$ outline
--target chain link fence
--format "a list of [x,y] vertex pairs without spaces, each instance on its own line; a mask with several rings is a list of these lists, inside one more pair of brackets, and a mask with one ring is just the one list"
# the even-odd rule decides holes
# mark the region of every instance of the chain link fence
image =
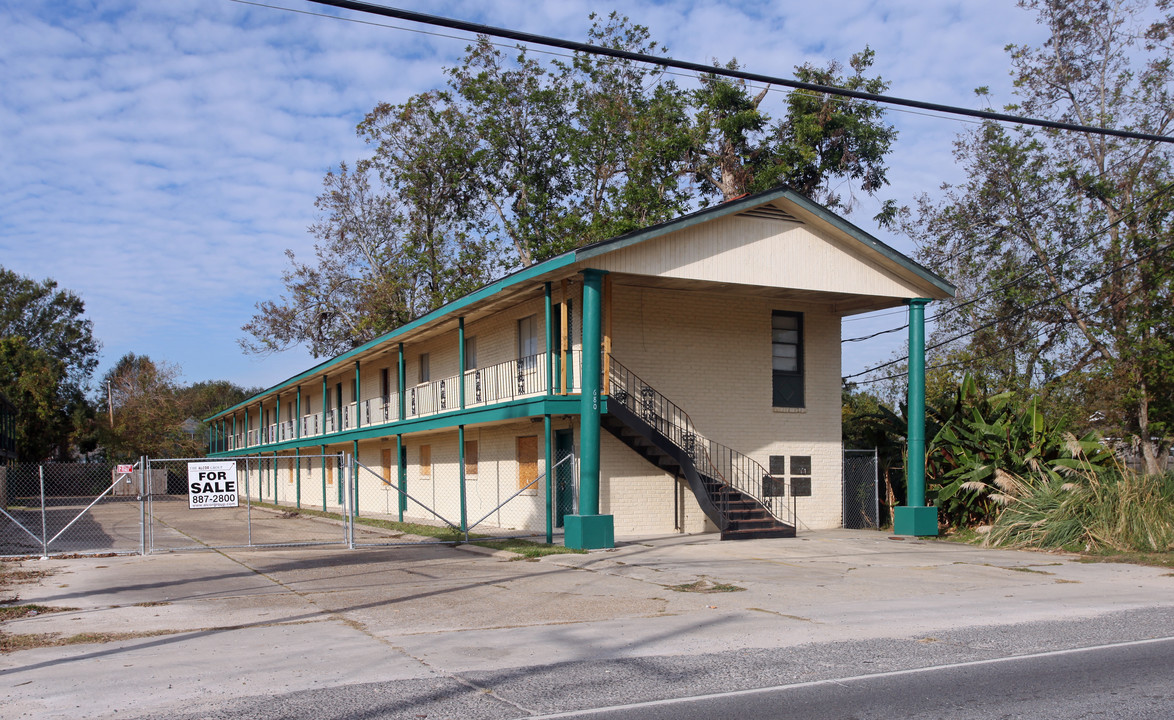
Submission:
[[464,541],[479,538],[545,538],[547,532],[561,526],[557,519],[573,511],[573,502],[568,499],[575,490],[575,457],[571,451],[563,449],[552,463],[556,485],[547,489],[547,473],[539,462],[532,473],[503,477],[479,471],[477,459],[466,456],[463,477],[459,457],[432,456],[427,464],[398,466],[390,463],[373,468],[355,461],[354,487],[355,511],[351,518],[353,543],[357,546],[393,545]]
[[167,552],[199,549],[325,545],[368,546],[467,541],[479,537],[540,537],[561,529],[563,516],[575,512],[578,467],[572,450],[557,451],[548,474],[543,460],[513,476],[479,472],[476,457],[466,457],[463,478],[458,458],[435,457],[423,464],[400,467],[392,462],[372,468],[345,454],[244,456],[236,458],[200,458],[144,459],[132,465],[96,464],[42,464],[0,468],[0,556]]
[[[348,544],[347,531],[342,504],[333,504],[332,487],[322,490],[316,479],[329,473],[332,486],[343,486],[345,461],[341,455],[279,456],[220,458],[147,459],[147,468],[152,478],[152,490],[146,497],[146,545],[148,552],[208,548],[269,547]],[[313,512],[324,507],[328,512]]]
[[105,463],[51,463],[0,467],[0,556],[87,554],[117,552],[144,552],[143,509],[140,499],[141,464],[119,466]]
[[870,450],[844,450],[843,465],[843,527],[851,529],[879,529],[878,460],[876,449]]

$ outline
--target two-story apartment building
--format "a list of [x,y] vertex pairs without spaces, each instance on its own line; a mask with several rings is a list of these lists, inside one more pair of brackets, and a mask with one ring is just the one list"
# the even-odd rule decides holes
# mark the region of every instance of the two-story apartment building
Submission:
[[486,524],[539,529],[547,522],[565,529],[568,546],[607,547],[619,536],[721,530],[725,538],[793,535],[797,527],[835,527],[841,523],[840,324],[843,316],[952,296],[953,286],[849,223],[792,191],[778,189],[721,204],[653,227],[564,253],[509,275],[348,353],[328,360],[210,418],[213,456],[266,455],[292,458],[273,478],[257,470],[252,482],[277,501],[325,507],[340,506],[343,491],[327,453],[353,454],[375,481],[354,485],[354,511],[405,517],[443,516],[476,519],[489,512]]

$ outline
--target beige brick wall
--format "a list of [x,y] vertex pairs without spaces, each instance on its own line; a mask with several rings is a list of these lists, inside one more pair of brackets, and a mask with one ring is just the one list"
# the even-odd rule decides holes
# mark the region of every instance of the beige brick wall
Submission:
[[715,531],[716,527],[705,517],[687,485],[653,465],[605,430],[601,440],[601,513],[614,515],[615,535],[621,536],[661,535],[676,532],[694,533]]
[[[800,528],[838,527],[841,523],[840,318],[820,308],[756,297],[632,287],[616,283],[613,296],[613,356],[687,412],[703,435],[748,455],[767,467],[770,455],[810,455],[812,459],[812,497],[797,499]],[[777,310],[804,312],[805,409],[783,411],[772,407],[771,342],[771,312]]]

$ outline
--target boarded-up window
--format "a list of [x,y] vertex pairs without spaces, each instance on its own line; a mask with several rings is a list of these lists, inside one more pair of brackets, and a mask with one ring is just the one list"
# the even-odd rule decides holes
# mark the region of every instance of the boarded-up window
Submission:
[[328,486],[332,486],[334,483],[334,457],[325,457],[323,460],[326,471],[326,481]]
[[536,482],[538,469],[538,440],[537,436],[517,437],[518,488],[522,489],[537,490]]
[[465,443],[465,474],[466,480],[476,480],[478,471],[478,441],[474,440],[467,440]]
[[423,478],[430,478],[432,475],[432,466],[431,449],[430,445],[421,445],[419,449],[420,457],[420,476]]
[[382,477],[385,483],[391,484],[392,455],[392,451],[390,448],[382,449],[381,458],[381,467]]

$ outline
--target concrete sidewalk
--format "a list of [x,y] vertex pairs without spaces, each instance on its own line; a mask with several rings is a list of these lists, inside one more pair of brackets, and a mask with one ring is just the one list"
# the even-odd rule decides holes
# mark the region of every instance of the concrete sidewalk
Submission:
[[[898,539],[867,531],[820,531],[789,540],[721,542],[713,535],[677,536],[623,543],[614,550],[522,561],[461,547],[428,546],[356,551],[314,549],[216,552],[24,562],[24,568],[54,571],[38,583],[12,586],[20,601],[74,609],[7,622],[6,633],[161,633],[105,643],[27,650],[0,656],[0,689],[7,717],[121,717],[206,708],[253,697],[397,681],[460,685],[514,668],[786,648],[884,638],[924,643],[963,627],[1008,629],[1018,624],[1082,620],[1131,611],[1147,611],[1156,623],[1174,617],[1174,578],[1168,570],[1118,564],[1082,564],[1071,556],[988,550],[938,541]],[[527,706],[504,703],[502,717],[526,715]],[[745,588],[728,592],[695,592],[717,584]],[[1080,644],[1080,637],[1056,637],[1057,646]]]

